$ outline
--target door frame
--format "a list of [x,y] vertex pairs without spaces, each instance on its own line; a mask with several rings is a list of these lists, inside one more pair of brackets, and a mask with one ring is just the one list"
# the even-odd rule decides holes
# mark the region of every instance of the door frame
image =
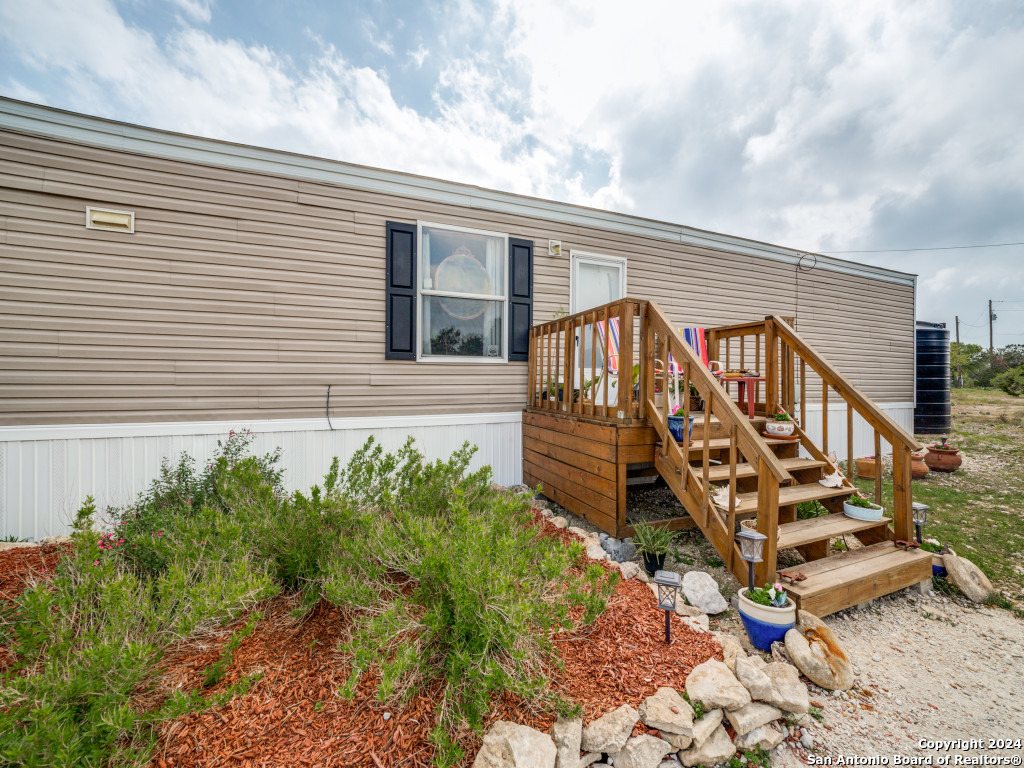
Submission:
[[569,291],[570,315],[580,311],[575,305],[576,297],[575,281],[577,274],[577,264],[582,263],[587,263],[605,266],[617,266],[621,268],[621,298],[625,298],[627,294],[627,257],[622,257],[574,250],[570,250],[570,270]]

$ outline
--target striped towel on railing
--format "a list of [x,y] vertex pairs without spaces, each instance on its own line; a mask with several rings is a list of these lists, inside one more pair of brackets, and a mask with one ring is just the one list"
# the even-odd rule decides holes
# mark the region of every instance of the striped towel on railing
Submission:
[[697,327],[686,327],[678,329],[684,339],[695,352],[701,360],[705,367],[709,367],[709,357],[705,332],[703,328]]
[[619,318],[613,317],[608,320],[608,337],[607,342],[605,336],[605,326],[603,322],[599,322],[595,323],[599,335],[601,339],[601,346],[602,350],[606,350],[605,365],[606,370],[611,374],[617,374],[619,367]]

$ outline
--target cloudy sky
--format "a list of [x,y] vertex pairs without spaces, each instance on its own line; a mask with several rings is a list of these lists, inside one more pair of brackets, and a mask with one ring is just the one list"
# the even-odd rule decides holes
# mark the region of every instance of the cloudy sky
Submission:
[[987,344],[987,300],[997,300],[996,346],[1024,342],[1024,246],[938,250],[955,246],[1024,242],[1024,5],[1017,0],[892,2],[882,0],[661,2],[565,1],[301,2],[294,0],[0,0],[0,94],[129,122],[432,176],[619,211],[850,258],[919,274],[918,317],[951,323],[960,314],[963,340]]

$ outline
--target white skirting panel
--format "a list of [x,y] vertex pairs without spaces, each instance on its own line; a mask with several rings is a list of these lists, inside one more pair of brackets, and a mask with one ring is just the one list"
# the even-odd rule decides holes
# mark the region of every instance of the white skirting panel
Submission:
[[[848,443],[847,422],[847,410],[844,402],[836,404],[830,403],[828,411],[828,451],[835,451],[839,460],[846,460]],[[854,458],[874,455],[874,430],[860,417],[854,411],[853,426]],[[901,403],[878,403],[877,405],[909,433],[913,435],[913,424],[914,406],[912,402]],[[802,425],[814,441],[819,447],[823,447],[822,434],[823,421],[821,403],[807,403],[807,423]],[[891,454],[891,447],[883,438],[882,442],[882,455]],[[799,415],[799,403],[794,411]]]
[[251,428],[257,437],[252,447],[260,455],[280,447],[288,490],[306,490],[321,481],[335,455],[344,463],[372,434],[386,450],[398,449],[409,435],[429,459],[446,457],[467,441],[479,447],[472,466],[491,465],[496,482],[507,485],[522,482],[521,413],[500,413],[333,419],[333,431],[324,419],[282,420],[241,423],[222,422],[14,427],[0,427],[0,537],[12,535],[33,540],[65,533],[74,514],[87,495],[94,495],[99,509],[126,504],[144,491],[158,474],[162,459],[176,460],[183,451],[201,462],[213,454],[218,439],[226,439],[229,430]]

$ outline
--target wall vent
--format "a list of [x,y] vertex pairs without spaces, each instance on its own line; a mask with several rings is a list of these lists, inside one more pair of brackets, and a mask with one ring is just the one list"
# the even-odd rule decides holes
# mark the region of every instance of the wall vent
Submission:
[[97,229],[130,233],[134,233],[134,212],[98,208],[89,206],[86,210],[86,228],[91,229]]

